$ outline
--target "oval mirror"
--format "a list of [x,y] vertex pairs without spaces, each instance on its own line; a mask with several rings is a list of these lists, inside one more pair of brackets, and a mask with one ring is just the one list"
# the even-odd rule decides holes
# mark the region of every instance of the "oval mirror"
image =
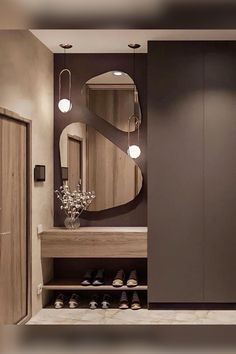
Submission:
[[[89,110],[122,131],[129,132],[128,121],[129,117],[134,113],[139,116],[141,123],[141,111],[136,88],[134,82],[128,74],[120,71],[112,71],[97,76],[87,81],[83,90],[83,91],[86,96],[86,103]],[[131,122],[130,129],[131,132],[136,130],[135,122]]]
[[82,123],[72,123],[64,129],[60,137],[60,153],[62,177],[63,181],[68,181],[69,188],[73,191],[80,182],[84,191],[95,191],[96,197],[87,211],[99,211],[119,206],[127,203],[133,200],[139,193],[142,187],[143,180],[141,171],[137,164],[125,153],[105,137],[90,126]]

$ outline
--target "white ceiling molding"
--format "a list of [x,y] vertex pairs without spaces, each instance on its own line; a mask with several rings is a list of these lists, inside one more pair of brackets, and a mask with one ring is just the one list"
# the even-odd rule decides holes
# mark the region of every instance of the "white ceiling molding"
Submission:
[[72,49],[67,52],[72,53],[130,53],[131,51],[128,47],[128,43],[137,43],[141,44],[141,48],[137,50],[137,53],[147,53],[147,42],[153,40],[232,40],[236,40],[236,30],[30,30],[34,35],[54,53],[63,53],[62,49],[59,46],[60,43],[69,43],[73,45]]

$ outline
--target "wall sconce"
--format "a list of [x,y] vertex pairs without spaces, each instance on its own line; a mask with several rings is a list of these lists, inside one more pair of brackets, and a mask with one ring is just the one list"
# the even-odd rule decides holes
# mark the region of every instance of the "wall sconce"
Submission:
[[34,181],[37,182],[45,182],[46,178],[46,169],[45,165],[35,165],[34,172]]
[[[72,45],[68,44],[60,44],[60,47],[64,49],[64,69],[60,72],[59,77],[59,99],[58,106],[59,110],[63,113],[68,113],[72,108],[71,96],[72,76],[71,71],[67,68],[66,67],[66,50],[71,49],[72,47]],[[67,98],[63,98],[61,97],[62,83],[62,78],[64,74],[64,77],[67,73],[68,79],[68,93]]]
[[[129,116],[128,125],[128,148],[127,153],[130,157],[134,159],[138,158],[141,154],[141,150],[139,146],[140,140],[139,128],[140,126],[140,121],[139,117],[137,117],[134,113],[130,118]],[[135,124],[136,128],[137,126],[138,136],[138,141],[137,145],[133,144],[134,145],[130,145],[130,125],[132,120],[134,120]]]
[[[138,105],[138,94],[135,83],[136,81],[136,65],[135,54],[135,50],[141,47],[139,44],[129,44],[128,47],[132,49],[134,54],[133,57],[133,70],[134,90],[134,114],[128,118],[128,148],[127,153],[130,157],[134,159],[138,158],[141,154],[141,150],[139,146],[140,144],[140,136],[139,129],[141,122],[140,118],[136,113]],[[138,138],[137,145],[133,144],[134,145],[130,145],[130,125],[132,120],[134,120],[135,126],[136,128],[137,126],[138,134]]]

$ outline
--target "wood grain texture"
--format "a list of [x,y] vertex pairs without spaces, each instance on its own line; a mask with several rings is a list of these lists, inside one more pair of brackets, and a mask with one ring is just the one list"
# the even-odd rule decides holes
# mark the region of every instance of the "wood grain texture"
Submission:
[[106,258],[140,258],[147,257],[147,228],[137,227],[126,228],[98,227],[85,227],[75,231],[56,228],[46,231],[42,234],[42,257],[45,258],[49,257],[60,258],[66,257],[97,258],[101,257]]
[[27,209],[26,176],[27,171],[26,154],[26,137],[27,133],[26,124],[16,120],[12,120],[2,116],[0,118],[0,182],[0,298],[3,306],[0,307],[0,322],[6,324],[11,324],[16,323],[26,316],[27,312]]
[[[91,111],[111,124],[117,128],[123,131],[128,132],[128,118],[133,114],[134,110],[134,89],[133,84],[130,88],[125,85],[121,85],[115,88],[113,85],[99,85],[88,85],[87,96],[87,101],[88,107]],[[135,131],[135,125],[133,121],[131,124],[130,131]]]
[[28,119],[21,116],[15,112],[14,112],[2,107],[0,107],[0,115],[5,116],[7,118],[14,119],[19,121],[24,122],[27,124],[31,124],[31,121]]
[[76,190],[77,187],[80,181],[82,181],[82,142],[74,137],[68,136],[68,180],[69,186],[72,191]]
[[142,187],[142,174],[140,169],[133,160],[125,153],[91,126],[87,126],[87,189],[90,191],[95,191],[96,197],[88,209],[90,211],[99,211],[123,205],[133,200],[139,193]]

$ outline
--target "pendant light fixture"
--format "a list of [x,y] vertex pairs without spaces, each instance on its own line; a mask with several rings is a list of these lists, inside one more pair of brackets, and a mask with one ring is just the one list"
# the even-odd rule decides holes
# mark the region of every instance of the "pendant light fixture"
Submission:
[[[66,63],[66,50],[71,49],[72,47],[72,45],[68,44],[60,44],[60,47],[64,49],[64,69],[60,72],[59,77],[59,97],[58,106],[59,110],[63,113],[67,113],[72,110],[71,94],[72,78],[71,71],[67,68]],[[66,78],[67,76],[68,84],[68,94],[64,97],[62,97],[62,80],[63,76],[66,83]]]
[[[136,82],[136,62],[135,53],[136,49],[142,47],[138,44],[129,44],[128,47],[132,49],[133,49],[133,70],[134,90],[134,111],[133,115],[130,116],[128,120],[128,146],[127,153],[130,157],[134,159],[138,158],[141,154],[140,143],[140,135],[139,130],[141,122],[140,119],[139,115],[137,113],[139,105],[138,100],[138,93],[135,82]],[[136,146],[135,144],[130,145],[130,131],[131,121],[134,121],[135,125],[137,129],[137,142]]]

